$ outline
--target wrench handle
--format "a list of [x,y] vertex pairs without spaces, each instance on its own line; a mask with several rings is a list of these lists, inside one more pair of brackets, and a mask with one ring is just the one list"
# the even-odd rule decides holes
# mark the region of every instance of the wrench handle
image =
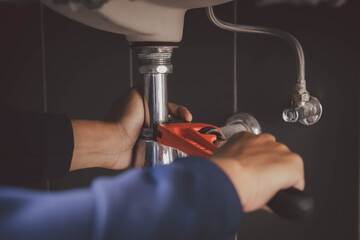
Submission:
[[290,188],[288,189],[279,191],[268,203],[267,206],[275,213],[281,217],[288,219],[300,220],[309,217],[312,213],[314,209],[314,201],[313,197],[309,194],[303,191],[298,190],[294,188]]

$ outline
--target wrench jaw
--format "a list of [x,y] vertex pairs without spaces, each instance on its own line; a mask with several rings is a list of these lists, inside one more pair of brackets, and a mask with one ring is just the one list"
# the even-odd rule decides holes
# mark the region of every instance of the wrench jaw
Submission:
[[215,144],[219,141],[225,141],[224,137],[220,129],[212,125],[199,123],[171,123],[169,124],[161,124],[154,126],[155,131],[151,128],[144,128],[141,133],[141,136],[136,144],[133,158],[135,167],[153,167],[159,165],[164,165],[172,163],[176,158],[185,157],[189,155],[203,157],[208,157],[219,147]]
[[176,158],[185,157],[189,155],[207,158],[220,147],[233,135],[242,131],[249,131],[255,134],[261,133],[260,125],[254,117],[245,113],[232,115],[227,122],[227,125],[221,128],[209,124],[201,123],[176,123],[160,124],[156,125],[152,128],[144,128],[141,133],[141,136],[137,143],[134,154],[134,163],[135,167],[153,167],[159,165],[164,165],[172,163]]

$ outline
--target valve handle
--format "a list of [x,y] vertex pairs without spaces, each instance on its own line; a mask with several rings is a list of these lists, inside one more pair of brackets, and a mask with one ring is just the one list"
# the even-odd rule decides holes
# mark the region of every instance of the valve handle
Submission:
[[288,189],[279,191],[268,203],[267,206],[275,213],[279,216],[287,219],[300,220],[304,219],[310,216],[314,209],[314,201],[313,197],[309,194],[303,191],[293,188]]

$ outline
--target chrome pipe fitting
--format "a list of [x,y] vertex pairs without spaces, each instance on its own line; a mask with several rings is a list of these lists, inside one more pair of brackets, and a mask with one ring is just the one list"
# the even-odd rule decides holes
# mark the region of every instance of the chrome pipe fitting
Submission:
[[150,119],[150,129],[154,125],[168,122],[168,110],[167,103],[168,105],[167,86],[167,77],[169,73],[172,73],[173,69],[171,62],[172,52],[175,47],[171,46],[144,46],[137,49],[139,50],[138,57],[140,61],[139,71],[143,76],[143,94],[145,110],[145,115],[146,119]]

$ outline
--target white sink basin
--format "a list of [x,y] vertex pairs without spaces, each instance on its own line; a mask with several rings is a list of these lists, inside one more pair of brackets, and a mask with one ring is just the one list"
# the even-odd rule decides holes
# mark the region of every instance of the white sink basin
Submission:
[[183,26],[185,12],[189,9],[198,8],[221,4],[232,0],[110,0],[99,9],[91,10],[81,5],[67,4],[54,4],[52,0],[42,0],[44,4],[63,15],[72,19],[83,23],[89,26],[99,29],[116,33],[125,34],[129,42],[180,42],[182,38]]

